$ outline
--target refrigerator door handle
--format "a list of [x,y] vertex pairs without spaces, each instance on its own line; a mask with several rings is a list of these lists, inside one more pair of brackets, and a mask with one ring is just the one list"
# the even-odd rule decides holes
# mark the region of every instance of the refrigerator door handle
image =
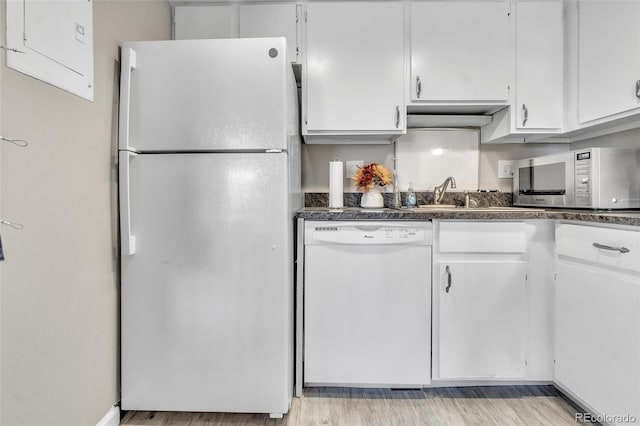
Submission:
[[136,150],[129,143],[130,106],[131,80],[132,72],[136,67],[136,53],[133,49],[125,47],[126,48],[122,48],[121,57],[121,71],[120,94],[119,129],[119,147],[123,150]]
[[122,255],[134,255],[136,252],[136,238],[132,235],[131,228],[130,178],[130,163],[138,154],[128,151],[119,151],[119,180],[120,202],[120,215],[121,237],[121,251]]

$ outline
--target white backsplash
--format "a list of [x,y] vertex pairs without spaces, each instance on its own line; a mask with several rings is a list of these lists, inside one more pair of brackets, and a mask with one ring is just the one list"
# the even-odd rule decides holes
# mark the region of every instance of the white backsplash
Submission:
[[400,191],[406,191],[411,182],[415,191],[432,191],[435,186],[439,185],[449,176],[453,176],[457,184],[455,190],[459,191],[466,190],[474,191],[479,188],[479,131],[462,129],[409,129],[407,134],[400,137],[397,142],[397,162],[398,182]]
[[[390,168],[393,168],[393,145],[350,145],[303,145],[302,154],[302,182],[303,192],[328,192],[329,186],[329,162],[337,158],[344,162],[349,161],[363,160],[366,164],[372,162],[380,163]],[[478,160],[457,160],[459,164],[441,179],[452,174],[457,180],[467,169],[472,169],[475,162],[475,168],[479,174],[477,187],[481,189],[498,189],[504,192],[510,192],[512,188],[512,179],[497,179],[498,165],[498,160],[519,159],[569,150],[569,144],[522,144],[482,145],[478,144]],[[450,141],[457,134],[464,140],[468,141],[470,131],[465,129],[449,131],[445,134],[442,130],[419,130],[425,133],[432,133],[431,143],[426,145],[424,149],[427,156],[431,151],[431,145],[438,142],[439,135],[444,138],[442,142]],[[452,160],[446,155],[439,158],[425,158],[424,163],[420,163],[420,167],[426,169],[438,169],[439,163]],[[345,174],[345,192],[356,192],[349,177]],[[430,184],[426,184],[424,189],[433,190]],[[467,189],[459,184],[457,190]],[[410,169],[404,173],[414,174]],[[401,190],[406,191],[406,187],[400,186]],[[400,177],[401,184],[404,179]],[[448,171],[452,166],[447,166]],[[418,185],[417,181],[413,184]]]

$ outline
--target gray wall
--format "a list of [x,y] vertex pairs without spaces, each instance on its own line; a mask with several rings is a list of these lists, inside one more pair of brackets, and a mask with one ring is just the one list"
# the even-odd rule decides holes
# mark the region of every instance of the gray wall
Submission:
[[[119,398],[118,335],[118,264],[115,256],[117,223],[115,190],[114,137],[116,62],[119,44],[124,40],[170,39],[170,5],[164,0],[94,0],[94,21],[95,103],[87,101],[6,67],[2,52],[0,135],[28,139],[30,147],[22,150],[8,144],[0,144],[0,218],[23,223],[26,228],[19,232],[4,226],[0,227],[6,258],[0,265],[0,423],[4,426],[45,425],[95,425]],[[5,33],[5,0],[0,2],[2,39]]]

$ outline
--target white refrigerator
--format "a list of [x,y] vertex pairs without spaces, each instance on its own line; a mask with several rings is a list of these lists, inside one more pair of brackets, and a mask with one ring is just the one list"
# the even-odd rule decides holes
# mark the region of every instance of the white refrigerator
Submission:
[[280,415],[289,411],[293,385],[293,215],[302,206],[297,93],[291,65],[287,60],[284,37],[258,39],[128,42],[122,45],[119,135],[119,178],[121,242],[121,362],[122,410],[247,412]]

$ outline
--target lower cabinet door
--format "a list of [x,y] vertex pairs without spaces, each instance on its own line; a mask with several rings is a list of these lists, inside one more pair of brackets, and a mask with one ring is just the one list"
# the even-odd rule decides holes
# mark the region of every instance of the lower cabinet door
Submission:
[[634,416],[640,420],[640,277],[620,274],[600,268],[560,261],[557,265],[557,276],[555,296],[555,380],[560,386],[600,415],[608,416],[611,424],[624,423],[624,416]]
[[526,267],[524,262],[443,262],[438,264],[439,277],[438,300],[438,371],[440,379],[513,378],[523,377],[525,372],[526,313]]

